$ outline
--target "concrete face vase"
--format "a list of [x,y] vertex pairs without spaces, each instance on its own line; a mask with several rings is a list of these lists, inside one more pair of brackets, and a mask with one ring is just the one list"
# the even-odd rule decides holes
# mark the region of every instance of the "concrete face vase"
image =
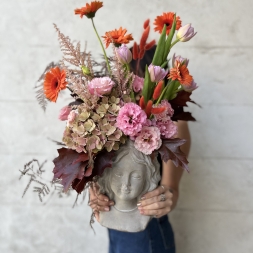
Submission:
[[105,169],[103,175],[97,180],[100,187],[100,191],[106,195],[115,202],[115,206],[113,206],[109,212],[100,212],[100,224],[108,228],[109,228],[121,231],[132,232],[137,232],[145,229],[151,217],[147,216],[141,215],[137,207],[137,204],[143,194],[156,188],[158,183],[160,180],[160,166],[156,158],[152,159],[150,157],[135,149],[132,141],[128,140],[126,144],[121,147],[117,152],[112,168]]

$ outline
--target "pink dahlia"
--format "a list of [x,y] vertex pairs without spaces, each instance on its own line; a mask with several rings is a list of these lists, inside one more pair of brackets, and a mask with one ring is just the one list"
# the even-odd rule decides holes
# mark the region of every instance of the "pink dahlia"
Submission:
[[136,149],[147,155],[149,155],[155,150],[159,149],[162,143],[162,141],[160,137],[160,130],[156,127],[150,127],[144,126],[141,131],[136,138],[135,141],[134,145]]
[[162,137],[167,139],[174,138],[177,133],[177,127],[172,120],[169,120],[165,121],[156,121],[156,125],[159,129]]
[[100,96],[110,93],[110,92],[112,88],[115,84],[109,77],[103,77],[99,78],[95,78],[88,82],[88,89],[90,93],[90,94]]
[[142,128],[146,121],[147,117],[146,113],[136,104],[131,102],[132,103],[127,103],[120,109],[117,117],[117,121],[116,126],[126,135],[133,136],[140,132]]
[[60,110],[58,118],[62,121],[64,121],[68,119],[68,116],[71,111],[71,107],[67,106],[64,107]]
[[136,75],[135,74],[134,79],[133,84],[132,84],[134,92],[138,92],[142,91],[144,83],[144,78],[140,77]]

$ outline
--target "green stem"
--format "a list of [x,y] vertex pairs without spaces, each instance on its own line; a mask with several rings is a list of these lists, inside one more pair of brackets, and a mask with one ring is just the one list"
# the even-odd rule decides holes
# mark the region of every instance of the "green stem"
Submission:
[[109,63],[108,58],[106,54],[105,49],[101,40],[99,36],[94,23],[93,18],[91,18],[92,23],[93,27],[98,39],[100,44],[103,51],[104,56],[106,61],[108,72],[109,70],[110,76],[111,74],[111,69]]
[[164,94],[168,88],[168,84],[163,90],[161,94],[156,103],[156,105],[158,105],[163,97],[164,95]]
[[171,44],[170,49],[177,43],[181,40],[177,39]]

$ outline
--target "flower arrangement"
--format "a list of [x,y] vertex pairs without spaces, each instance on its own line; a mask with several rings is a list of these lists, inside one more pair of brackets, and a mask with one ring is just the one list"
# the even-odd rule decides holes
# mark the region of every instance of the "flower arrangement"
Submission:
[[[151,155],[158,151],[165,162],[171,159],[176,166],[181,166],[188,171],[188,162],[180,147],[185,141],[177,138],[177,127],[174,121],[181,120],[195,120],[189,112],[184,112],[183,108],[187,102],[193,102],[190,98],[192,91],[198,88],[188,69],[189,60],[180,56],[173,55],[170,68],[168,57],[171,49],[176,43],[189,41],[196,34],[193,27],[189,24],[183,26],[179,16],[172,12],[164,13],[154,20],[155,30],[161,34],[157,45],[154,39],[147,43],[150,31],[150,21],[146,20],[143,25],[144,31],[139,43],[133,42],[132,47],[128,49],[127,44],[134,40],[131,34],[121,27],[111,31],[106,32],[104,36],[100,37],[94,23],[94,18],[98,10],[103,7],[103,3],[99,1],[94,1],[79,9],[75,9],[75,14],[90,19],[104,55],[104,63],[100,64],[93,59],[90,53],[82,52],[79,42],[75,46],[68,37],[61,33],[58,27],[54,25],[59,37],[60,45],[63,54],[63,58],[59,65],[52,66],[46,70],[43,76],[43,92],[38,95],[40,103],[44,106],[46,101],[56,102],[60,91],[68,88],[74,101],[60,110],[59,119],[66,122],[62,140],[65,146],[58,150],[59,156],[53,160],[55,165],[53,172],[55,180],[60,180],[66,193],[71,187],[79,193],[83,191],[86,184],[102,174],[104,169],[110,167],[116,150],[130,138],[134,143],[135,148],[147,155]],[[148,51],[153,50],[154,54],[149,63],[143,67],[141,66]],[[107,57],[106,50],[111,45],[113,49],[113,57]]]

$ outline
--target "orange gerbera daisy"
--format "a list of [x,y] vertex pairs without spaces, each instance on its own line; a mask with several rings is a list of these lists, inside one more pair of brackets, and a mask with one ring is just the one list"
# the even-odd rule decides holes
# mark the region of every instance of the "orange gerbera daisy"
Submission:
[[106,43],[106,48],[111,44],[109,43],[114,43],[114,45],[118,47],[119,46],[122,44],[126,44],[133,40],[132,34],[127,34],[126,35],[127,31],[126,29],[122,29],[122,27],[121,26],[118,30],[116,29],[112,31],[107,32],[106,31],[105,36],[101,36],[104,38],[105,45]]
[[66,77],[66,73],[63,69],[62,71],[57,67],[53,68],[52,68],[46,73],[44,81],[44,91],[45,95],[50,101],[55,102],[56,102],[58,95],[58,93],[62,90],[66,88],[67,81],[66,83],[65,79]]
[[93,18],[95,15],[96,11],[102,7],[103,6],[103,2],[98,1],[94,1],[90,3],[91,4],[86,3],[86,6],[81,8],[82,9],[75,9],[75,14],[78,15],[80,14],[81,19],[84,15],[88,18]]
[[181,63],[177,61],[176,60],[175,67],[170,69],[170,72],[168,78],[171,78],[173,80],[177,80],[181,83],[179,84],[187,85],[191,85],[192,81],[193,81],[193,77],[189,74],[189,71],[186,65]]
[[[154,30],[160,32],[158,33],[162,33],[163,28],[166,23],[167,28],[166,29],[166,34],[168,35],[171,29],[173,22],[175,13],[171,12],[167,12],[169,13],[163,13],[163,15],[159,16],[157,16],[154,22],[155,27]],[[179,16],[177,16],[176,19],[176,30],[178,30],[181,26],[181,21]]]

